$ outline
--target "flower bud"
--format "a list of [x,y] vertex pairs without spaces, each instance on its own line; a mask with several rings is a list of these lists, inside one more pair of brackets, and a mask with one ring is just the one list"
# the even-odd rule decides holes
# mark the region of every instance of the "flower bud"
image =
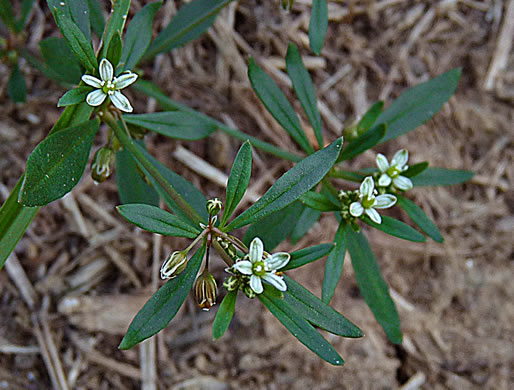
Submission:
[[358,128],[358,121],[355,121],[354,123],[349,126],[343,128],[343,136],[346,141],[352,141],[358,138],[360,134],[359,135]]
[[170,279],[175,277],[182,273],[186,267],[188,262],[187,255],[188,251],[174,251],[166,260],[161,266],[160,273],[161,279]]
[[256,294],[252,288],[247,284],[243,289],[244,294],[250,299],[251,299],[255,298]]
[[216,304],[217,290],[217,286],[216,281],[212,274],[206,269],[198,277],[195,283],[194,289],[197,302],[198,306],[203,310],[208,311],[212,306]]
[[228,291],[233,291],[237,290],[240,284],[240,282],[238,278],[234,276],[230,276],[224,281],[223,285],[227,290]]
[[106,147],[102,147],[96,152],[91,165],[91,175],[94,181],[98,183],[102,182],[109,178],[112,172],[113,165],[115,161],[116,156],[112,148]]
[[280,0],[281,8],[284,11],[289,12],[291,9],[295,1],[296,0]]
[[219,198],[215,198],[207,201],[206,206],[206,208],[209,214],[213,216],[217,215],[220,212],[223,205]]

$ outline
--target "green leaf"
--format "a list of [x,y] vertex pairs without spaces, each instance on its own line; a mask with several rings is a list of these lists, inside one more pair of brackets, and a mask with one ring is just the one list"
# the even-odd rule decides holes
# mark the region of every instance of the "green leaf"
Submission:
[[389,340],[393,343],[398,344],[402,344],[402,335],[400,327],[400,319],[393,301],[389,293],[389,289],[381,274],[379,266],[366,237],[362,233],[356,233],[351,229],[346,229],[346,235],[347,243],[353,266],[355,275],[361,294],[377,320],[384,330]]
[[14,13],[11,4],[12,3],[8,0],[0,0],[0,19],[11,32],[15,32],[16,30]]
[[400,195],[396,195],[397,197],[397,203],[408,215],[417,226],[430,237],[435,241],[439,243],[444,242],[444,239],[436,225],[432,222],[430,218],[424,213],[422,209],[413,202],[406,198]]
[[162,30],[150,46],[145,54],[145,59],[148,59],[162,52],[168,51],[174,48],[181,46],[203,34],[213,23],[218,12],[233,0],[194,0],[189,3],[183,5],[174,16],[168,26]]
[[84,35],[77,25],[67,16],[63,12],[54,7],[53,11],[54,17],[57,25],[69,46],[75,55],[77,60],[84,66],[89,73],[95,73],[98,67],[98,63],[92,47],[88,39]]
[[227,185],[224,209],[220,225],[222,227],[224,226],[238,205],[245,193],[250,181],[252,166],[252,148],[250,142],[246,141],[241,146],[237,154],[231,170]]
[[322,244],[306,248],[290,253],[291,257],[290,261],[280,271],[285,271],[297,268],[315,261],[325,256],[331,252],[335,248],[335,244],[329,243],[331,244]]
[[78,1],[68,0],[68,6],[70,10],[72,19],[82,32],[85,37],[88,41],[91,41],[91,27],[90,22],[88,2],[86,1]]
[[384,101],[379,101],[374,103],[357,124],[357,133],[362,134],[370,129],[376,121],[382,112],[384,105]]
[[284,294],[284,303],[291,307],[301,316],[313,324],[329,332],[343,337],[354,338],[358,338],[363,336],[362,331],[356,326],[342,315],[322,301],[299,283],[287,276],[283,276],[287,286],[287,290]]
[[152,32],[153,20],[156,13],[162,5],[162,1],[158,1],[146,5],[136,14],[128,26],[125,38],[125,44],[123,48],[123,53],[121,57],[121,71],[134,69],[137,64],[149,46],[152,36]]
[[91,27],[94,33],[99,37],[101,37],[104,31],[105,26],[104,11],[103,7],[98,0],[87,0],[88,4],[90,21]]
[[302,61],[298,48],[291,42],[288,47],[286,58],[286,64],[287,72],[290,78],[297,97],[313,128],[319,147],[323,147],[322,124],[320,114],[317,107],[317,101],[316,92],[310,76]]
[[159,205],[159,196],[154,188],[151,186],[143,179],[142,174],[138,169],[136,162],[127,150],[122,150],[116,153],[116,180],[118,191],[118,196],[122,204],[141,203],[157,206]]
[[88,86],[82,86],[75,88],[68,91],[59,99],[58,103],[58,107],[60,107],[77,104],[77,103],[85,102],[87,95],[94,89]]
[[378,230],[379,230],[393,236],[410,241],[417,242],[425,242],[426,238],[419,232],[410,226],[394,218],[386,216],[381,216],[382,220],[380,224],[375,223],[365,215],[361,216],[362,221]]
[[7,89],[8,95],[11,100],[16,103],[22,103],[26,101],[26,84],[25,79],[18,65],[19,64],[15,64],[7,84]]
[[338,139],[327,147],[307,157],[279,178],[273,185],[260,199],[244,212],[236,218],[223,230],[228,231],[247,225],[272,213],[283,208],[298,199],[306,192],[319,183],[332,167],[338,157],[341,147],[342,139]]
[[311,16],[309,26],[309,41],[311,49],[315,54],[320,55],[321,51],[323,47],[328,27],[328,8],[326,0],[313,0],[312,5]]
[[272,296],[266,288],[264,293],[257,295],[259,299],[278,320],[285,326],[287,330],[309,349],[324,360],[333,365],[343,365],[344,361],[331,345],[320,335],[308,321],[298,315],[294,308],[285,303],[283,299],[279,299]]
[[192,257],[189,261],[185,270],[176,277],[170,280],[159,289],[150,299],[137,314],[131,323],[119,347],[120,349],[125,350],[129,349],[144,340],[154,335],[167,326],[175,316],[185,300],[191,289],[202,262],[206,246],[202,246]]
[[[173,187],[191,206],[203,219],[204,221],[208,221],[208,214],[206,208],[206,204],[207,200],[201,191],[197,189],[194,185],[162,164],[152,156],[142,147],[138,145],[145,156],[159,171],[164,177]],[[153,186],[171,210],[175,214],[185,221],[189,221],[192,225],[196,227],[196,224],[190,219],[188,215],[181,210],[178,206],[151,176],[147,175]],[[141,165],[140,167],[144,173],[144,169]]]
[[401,173],[401,175],[407,177],[411,178],[420,174],[424,171],[429,167],[429,163],[427,162],[422,162],[409,166],[407,170]]
[[50,74],[48,75],[55,80],[72,84],[78,84],[82,75],[82,71],[79,63],[64,39],[53,37],[45,39],[39,43],[41,54]]
[[[16,22],[15,29],[18,33],[22,31],[25,27],[31,10],[33,6],[34,0],[23,0],[22,2],[20,15],[17,21]],[[1,3],[0,7],[2,7]]]
[[235,307],[237,296],[237,290],[235,291],[229,291],[225,297],[220,305],[213,323],[212,327],[213,335],[213,339],[216,340],[222,337],[225,333],[233,317],[235,311]]
[[112,37],[110,41],[108,49],[106,55],[106,57],[113,66],[115,68],[116,68],[120,60],[123,48],[123,44],[120,33],[115,33]]
[[386,133],[386,125],[381,124],[369,130],[350,143],[348,143],[341,153],[338,160],[340,161],[352,159],[354,157],[370,149],[379,143]]
[[295,245],[312,227],[319,219],[322,213],[316,210],[306,207],[305,206],[300,216],[296,225],[291,233],[290,238],[291,244]]
[[284,94],[270,76],[265,73],[255,62],[251,57],[248,66],[248,75],[253,89],[266,108],[277,121],[300,146],[305,151],[310,155],[314,150],[301,126],[298,116]]
[[253,238],[258,237],[263,241],[266,250],[271,251],[286,238],[292,231],[296,225],[302,209],[302,206],[300,202],[296,201],[286,207],[267,216],[259,220],[250,226],[244,235],[243,242],[248,245],[249,245]]
[[341,205],[336,205],[329,199],[324,195],[320,193],[317,193],[313,191],[309,191],[302,195],[300,199],[301,202],[310,208],[320,211],[325,212],[333,211],[337,211],[341,209]]
[[460,184],[468,181],[474,176],[473,172],[465,170],[456,170],[441,168],[429,167],[420,174],[416,176],[411,178],[414,186],[430,186],[449,185]]
[[112,2],[112,9],[109,17],[108,22],[103,34],[102,40],[101,51],[101,55],[99,55],[98,59],[106,58],[109,46],[111,41],[116,34],[123,35],[123,31],[127,17],[131,1],[129,0],[116,0]]
[[413,130],[424,123],[442,108],[443,105],[454,93],[461,75],[461,68],[456,68],[419,85],[409,89],[393,102],[380,116],[377,120],[376,125],[386,124],[388,130],[381,142],[385,142]]
[[123,116],[126,122],[135,125],[139,126],[171,138],[187,140],[198,140],[206,137],[216,130],[216,126],[200,118],[192,116],[188,113],[173,111],[163,112],[145,114],[124,114]]
[[197,228],[193,227],[179,218],[160,208],[155,206],[144,204],[125,204],[117,207],[118,212],[129,222],[147,231],[167,236],[185,237],[195,239],[201,231]]
[[79,181],[84,171],[94,139],[96,133],[99,127],[99,119],[85,122],[79,125],[63,129],[49,136],[39,144],[28,158],[25,177],[20,193],[20,202],[25,206],[42,206],[60,198],[70,191]]
[[322,301],[328,304],[333,296],[336,288],[341,276],[343,268],[347,244],[346,231],[352,229],[345,223],[340,223],[334,239],[335,248],[330,253],[325,265],[324,274],[324,278],[322,286]]

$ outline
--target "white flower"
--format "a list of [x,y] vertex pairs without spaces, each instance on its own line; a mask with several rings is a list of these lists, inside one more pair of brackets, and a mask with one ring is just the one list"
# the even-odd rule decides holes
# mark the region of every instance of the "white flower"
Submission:
[[406,165],[408,160],[408,150],[402,149],[395,154],[390,165],[387,159],[384,155],[379,153],[376,158],[376,162],[381,174],[378,183],[378,187],[387,187],[392,183],[394,187],[404,191],[411,189],[413,186],[412,182],[409,178],[399,175],[409,167]]
[[129,71],[123,73],[117,77],[114,77],[114,70],[112,64],[105,58],[100,61],[99,68],[100,79],[90,75],[83,75],[82,79],[86,84],[96,88],[99,88],[87,94],[86,101],[90,106],[99,106],[105,101],[106,97],[109,97],[114,106],[125,112],[132,112],[133,109],[128,99],[119,91],[135,82],[139,75]]
[[249,253],[249,260],[244,260],[236,262],[233,266],[239,272],[246,275],[250,275],[250,287],[255,293],[259,294],[263,292],[262,280],[266,281],[281,291],[287,291],[287,286],[283,279],[283,277],[276,274],[277,270],[285,266],[290,261],[290,254],[283,252],[275,253],[263,259],[264,250],[262,241],[257,237],[252,240],[250,244]]
[[375,196],[374,182],[372,177],[368,175],[360,185],[359,196],[359,202],[354,202],[350,204],[349,211],[352,216],[359,217],[365,212],[372,221],[378,224],[382,223],[382,218],[375,209],[382,209],[391,207],[395,204],[397,199],[394,195],[387,194]]

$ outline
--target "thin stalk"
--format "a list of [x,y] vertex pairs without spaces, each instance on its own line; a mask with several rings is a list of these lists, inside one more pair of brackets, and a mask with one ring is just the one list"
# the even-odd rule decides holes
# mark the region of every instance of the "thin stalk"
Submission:
[[202,221],[201,217],[166,180],[154,165],[147,159],[134,142],[127,134],[125,130],[120,127],[115,117],[109,111],[100,111],[98,114],[103,121],[111,128],[118,139],[125,149],[129,151],[132,155],[158,183],[162,188],[191,220],[196,223],[201,223]]
[[295,162],[301,161],[303,157],[297,154],[289,152],[247,134],[237,129],[232,128],[204,114],[199,112],[169,98],[165,95],[155,86],[149,82],[141,80],[132,86],[136,89],[136,90],[156,99],[162,108],[168,110],[176,110],[189,113],[194,116],[202,119],[216,126],[218,129],[235,138],[244,141],[249,140],[252,145],[268,153],[283,159]]

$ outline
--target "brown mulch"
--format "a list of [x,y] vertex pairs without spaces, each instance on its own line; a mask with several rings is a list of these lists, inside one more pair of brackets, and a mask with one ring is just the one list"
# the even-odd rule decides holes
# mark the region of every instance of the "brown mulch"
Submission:
[[[279,1],[244,0],[225,8],[207,35],[144,66],[145,78],[152,80],[173,98],[278,146],[298,151],[256,98],[246,76],[246,60],[251,55],[276,81],[301,113],[285,73],[284,60],[289,40],[297,43],[312,74],[322,108],[326,143],[340,135],[342,126],[351,122],[379,98],[389,102],[407,88],[457,66],[464,71],[456,94],[439,114],[416,131],[377,148],[390,157],[399,148],[408,148],[413,163],[427,160],[434,166],[472,170],[477,174],[469,183],[450,187],[418,188],[408,193],[436,222],[445,237],[445,244],[404,242],[375,231],[367,232],[399,310],[405,341],[400,347],[389,343],[359,294],[348,258],[332,305],[361,327],[367,336],[354,340],[325,335],[347,361],[343,367],[329,366],[299,343],[259,303],[240,296],[235,317],[226,335],[214,343],[210,334],[215,311],[201,312],[190,298],[170,325],[151,342],[124,352],[117,348],[132,317],[161,282],[156,271],[169,251],[186,246],[183,239],[153,236],[124,222],[113,209],[118,203],[114,179],[95,187],[88,170],[72,194],[42,209],[0,275],[0,389],[166,389],[510,389],[514,383],[514,318],[512,273],[514,216],[514,146],[514,57],[505,46],[505,31],[512,31],[514,0],[475,0],[415,1],[400,0],[334,1],[329,3],[329,31],[322,57],[315,57],[308,48],[309,0],[298,0],[289,15],[279,11]],[[22,173],[27,155],[46,134],[60,112],[55,103],[65,91],[27,65],[22,66],[28,82],[28,103],[15,105],[6,98],[7,67],[0,67],[0,200],[4,200]],[[217,182],[227,174],[240,143],[218,132],[207,140],[188,143],[153,135],[147,137],[150,150],[164,163],[197,185],[208,197],[223,196],[224,190]],[[261,195],[289,165],[256,149],[251,190]],[[36,50],[38,40],[58,33],[45,5],[39,5],[32,16],[28,36],[29,49]],[[327,214],[294,249],[332,240],[336,221]],[[321,291],[323,260],[290,273],[318,295]],[[181,160],[178,151],[187,149],[219,171],[195,173],[190,162]],[[159,109],[153,101],[129,91],[137,113]],[[168,0],[157,16],[156,33],[175,12],[175,3]],[[377,151],[367,152],[349,166],[371,166]],[[214,260],[214,273],[219,282],[224,278],[222,261]],[[131,16],[146,2],[133,0]],[[98,146],[106,138],[103,130],[97,138]],[[292,250],[290,243],[282,243],[279,249]]]

